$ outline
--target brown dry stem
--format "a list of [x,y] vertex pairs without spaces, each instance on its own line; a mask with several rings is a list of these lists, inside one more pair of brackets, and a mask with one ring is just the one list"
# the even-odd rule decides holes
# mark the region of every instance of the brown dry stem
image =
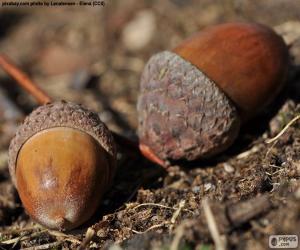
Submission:
[[8,73],[13,79],[15,79],[18,84],[35,98],[39,103],[40,104],[45,104],[51,102],[52,100],[49,96],[32,81],[27,74],[26,74],[21,70],[6,56],[2,54],[0,54],[0,65],[4,71]]

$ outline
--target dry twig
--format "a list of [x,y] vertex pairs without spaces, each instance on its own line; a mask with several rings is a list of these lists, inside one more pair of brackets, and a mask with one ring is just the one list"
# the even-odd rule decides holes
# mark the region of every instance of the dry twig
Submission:
[[68,241],[72,243],[81,244],[81,241],[79,240],[74,236],[68,235],[61,232],[57,231],[48,230],[48,233],[53,236],[61,238],[66,241]]
[[178,250],[179,244],[180,244],[180,240],[181,240],[184,234],[185,225],[184,223],[180,225],[177,229],[174,237],[170,247],[170,250]]
[[49,249],[53,249],[61,245],[63,243],[59,242],[52,242],[54,243],[49,243],[37,246],[25,248],[22,249],[24,250],[40,250]]
[[86,232],[85,237],[81,244],[79,248],[79,250],[82,250],[87,249],[88,244],[90,243],[95,234],[95,230],[90,227],[89,227]]
[[223,240],[221,236],[219,233],[216,222],[210,207],[207,199],[203,199],[202,204],[204,212],[207,222],[209,231],[210,231],[212,238],[215,244],[216,250],[226,250],[226,241],[224,237]]
[[300,115],[298,115],[292,119],[278,134],[274,137],[268,140],[266,140],[266,143],[269,144],[278,140],[287,130],[290,126],[298,120],[300,119]]
[[185,200],[181,200],[183,201],[180,201],[178,209],[175,211],[170,221],[171,222],[170,231],[172,230],[176,221],[176,220],[184,206],[185,206]]
[[41,104],[45,104],[46,103],[51,102],[51,98],[34,83],[29,77],[16,66],[4,55],[0,55],[0,65],[3,69],[5,71],[13,78],[16,80],[19,85],[27,91],[33,96],[34,96],[37,101]]
[[169,223],[164,222],[163,223],[154,225],[148,228],[144,231],[138,231],[131,229],[130,230],[134,233],[139,234],[143,234],[152,230],[153,229],[154,229],[165,226],[165,225]]
[[[147,206],[154,206],[163,208],[172,210],[176,210],[179,208],[175,208],[171,207],[156,203],[143,203],[141,204],[140,204],[132,208],[132,209],[136,209],[140,207]],[[191,210],[187,209],[182,209],[181,207],[181,210],[186,211],[193,213],[195,213]],[[181,204],[181,202],[179,205],[180,208]]]
[[27,236],[23,235],[24,236],[21,236],[8,240],[1,242],[3,244],[8,244],[6,245],[12,244],[16,244],[20,242],[25,240],[34,238],[41,235],[42,234],[48,231],[49,230],[44,230],[37,232],[30,234],[32,235]]

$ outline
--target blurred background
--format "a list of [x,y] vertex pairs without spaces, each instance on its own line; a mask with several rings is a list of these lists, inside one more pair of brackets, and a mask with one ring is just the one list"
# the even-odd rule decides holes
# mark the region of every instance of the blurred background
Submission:
[[[171,49],[190,35],[209,25],[233,21],[245,21],[258,22],[272,27],[283,36],[290,49],[292,67],[289,76],[289,84],[294,86],[288,96],[299,102],[300,93],[300,0],[214,0],[105,0],[105,7],[55,7],[17,8],[0,7],[0,53],[6,54],[55,100],[65,100],[80,103],[100,113],[101,118],[112,130],[132,138],[136,138],[137,121],[136,104],[139,88],[139,79],[144,66],[150,56],[159,51]],[[216,188],[216,197],[239,199],[251,197],[264,190],[265,172],[261,173],[256,170],[262,166],[265,160],[265,151],[254,159],[241,160],[233,167],[250,166],[245,174],[236,174],[235,179],[238,184],[252,177],[238,192],[229,184],[218,185],[220,178],[225,183],[226,178],[216,177],[210,171],[200,173],[196,170],[190,174],[178,172],[163,179],[160,172],[154,174],[156,186],[165,187],[171,186],[179,191],[173,197],[166,191],[158,189],[152,192],[143,190],[137,191],[141,186],[141,178],[151,174],[150,167],[143,168],[136,162],[127,164],[137,166],[132,170],[133,176],[124,181],[124,176],[115,182],[120,183],[108,196],[115,200],[116,207],[122,206],[124,201],[129,201],[139,192],[137,202],[149,202],[153,200],[172,206],[183,197],[192,197],[195,201],[189,208],[193,209],[198,207],[200,202],[191,195],[202,190],[203,184],[207,185],[202,192],[209,192],[214,185],[228,191],[230,195],[226,196]],[[28,219],[21,208],[10,181],[7,169],[7,157],[8,145],[18,125],[28,113],[39,105],[0,69],[0,226],[28,224]],[[125,228],[122,223],[130,225],[135,212],[129,213],[127,221],[121,219],[125,216],[120,209],[118,217],[121,222],[113,224],[121,233],[112,238],[109,224],[105,224],[107,228],[107,239],[120,240],[127,238],[133,233]],[[143,231],[150,227],[147,223],[142,224],[137,221],[135,229]],[[287,120],[292,119],[298,107],[293,103]],[[275,119],[274,125],[276,133],[281,129]],[[160,217],[164,220],[172,215],[165,213]],[[117,219],[107,216],[109,223]],[[251,167],[249,162],[256,164],[257,169]],[[250,245],[251,250],[256,243],[255,239]],[[282,111],[289,110],[289,102]],[[236,244],[241,243],[240,238],[236,237]],[[223,167],[216,170],[223,174]],[[205,183],[208,178],[213,184]],[[233,173],[229,168],[228,173]],[[138,175],[134,175],[140,169]],[[105,201],[104,205],[110,203]]]
[[[263,1],[255,0],[248,1],[236,0],[215,1],[205,0],[168,0],[164,1],[134,0],[107,0],[105,7],[76,7],[72,8],[62,7],[11,8],[5,7],[0,8],[0,51],[10,57],[24,70],[52,97],[57,100],[62,99],[81,103],[101,113],[101,117],[113,130],[131,135],[135,133],[137,125],[137,118],[135,108],[139,85],[139,79],[144,66],[151,55],[159,51],[171,49],[191,34],[209,25],[232,21],[252,21],[262,23],[275,28],[279,33],[284,34],[288,43],[293,43],[292,52],[295,64],[300,63],[300,2],[293,0],[267,0]],[[0,70],[0,92],[3,100],[0,104],[0,119],[1,125],[10,120],[19,119],[22,114],[30,112],[36,103],[13,82],[4,72]],[[6,149],[6,142],[0,142],[0,148]],[[11,106],[6,104],[11,101]]]

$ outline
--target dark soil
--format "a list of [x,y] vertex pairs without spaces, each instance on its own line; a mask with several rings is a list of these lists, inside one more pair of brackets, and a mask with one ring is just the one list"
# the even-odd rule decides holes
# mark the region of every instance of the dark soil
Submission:
[[[210,208],[217,225],[219,235],[227,249],[268,249],[269,236],[273,234],[300,234],[300,121],[295,121],[277,140],[266,144],[267,139],[274,137],[294,118],[300,114],[300,3],[294,0],[262,1],[257,0],[249,1],[168,0],[164,1],[130,0],[107,0],[105,7],[97,8],[0,8],[0,51],[8,55],[56,100],[63,99],[80,103],[99,112],[103,121],[113,130],[135,140],[137,125],[136,103],[139,87],[139,78],[144,65],[151,55],[159,51],[172,48],[189,35],[208,25],[236,20],[261,22],[273,28],[284,37],[290,47],[291,65],[286,87],[274,103],[266,110],[244,126],[237,141],[227,152],[204,162],[183,163],[165,170],[141,157],[132,147],[119,146],[119,167],[113,186],[106,195],[96,215],[82,227],[71,232],[58,232],[45,229],[35,223],[26,215],[9,177],[7,166],[7,152],[9,143],[20,121],[38,104],[1,71],[0,78],[0,249],[18,249],[22,248],[37,249],[155,249],[216,249],[215,240],[208,226],[208,216],[205,208]],[[139,39],[134,39],[136,30],[140,30]]]

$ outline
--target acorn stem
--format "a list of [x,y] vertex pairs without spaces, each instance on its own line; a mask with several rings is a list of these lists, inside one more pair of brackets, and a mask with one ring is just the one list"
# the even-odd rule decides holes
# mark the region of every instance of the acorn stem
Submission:
[[6,56],[2,54],[0,54],[0,65],[3,70],[7,73],[24,89],[28,92],[37,100],[40,105],[45,104],[51,102],[52,100],[49,96],[32,81],[27,74],[26,74],[19,68]]

